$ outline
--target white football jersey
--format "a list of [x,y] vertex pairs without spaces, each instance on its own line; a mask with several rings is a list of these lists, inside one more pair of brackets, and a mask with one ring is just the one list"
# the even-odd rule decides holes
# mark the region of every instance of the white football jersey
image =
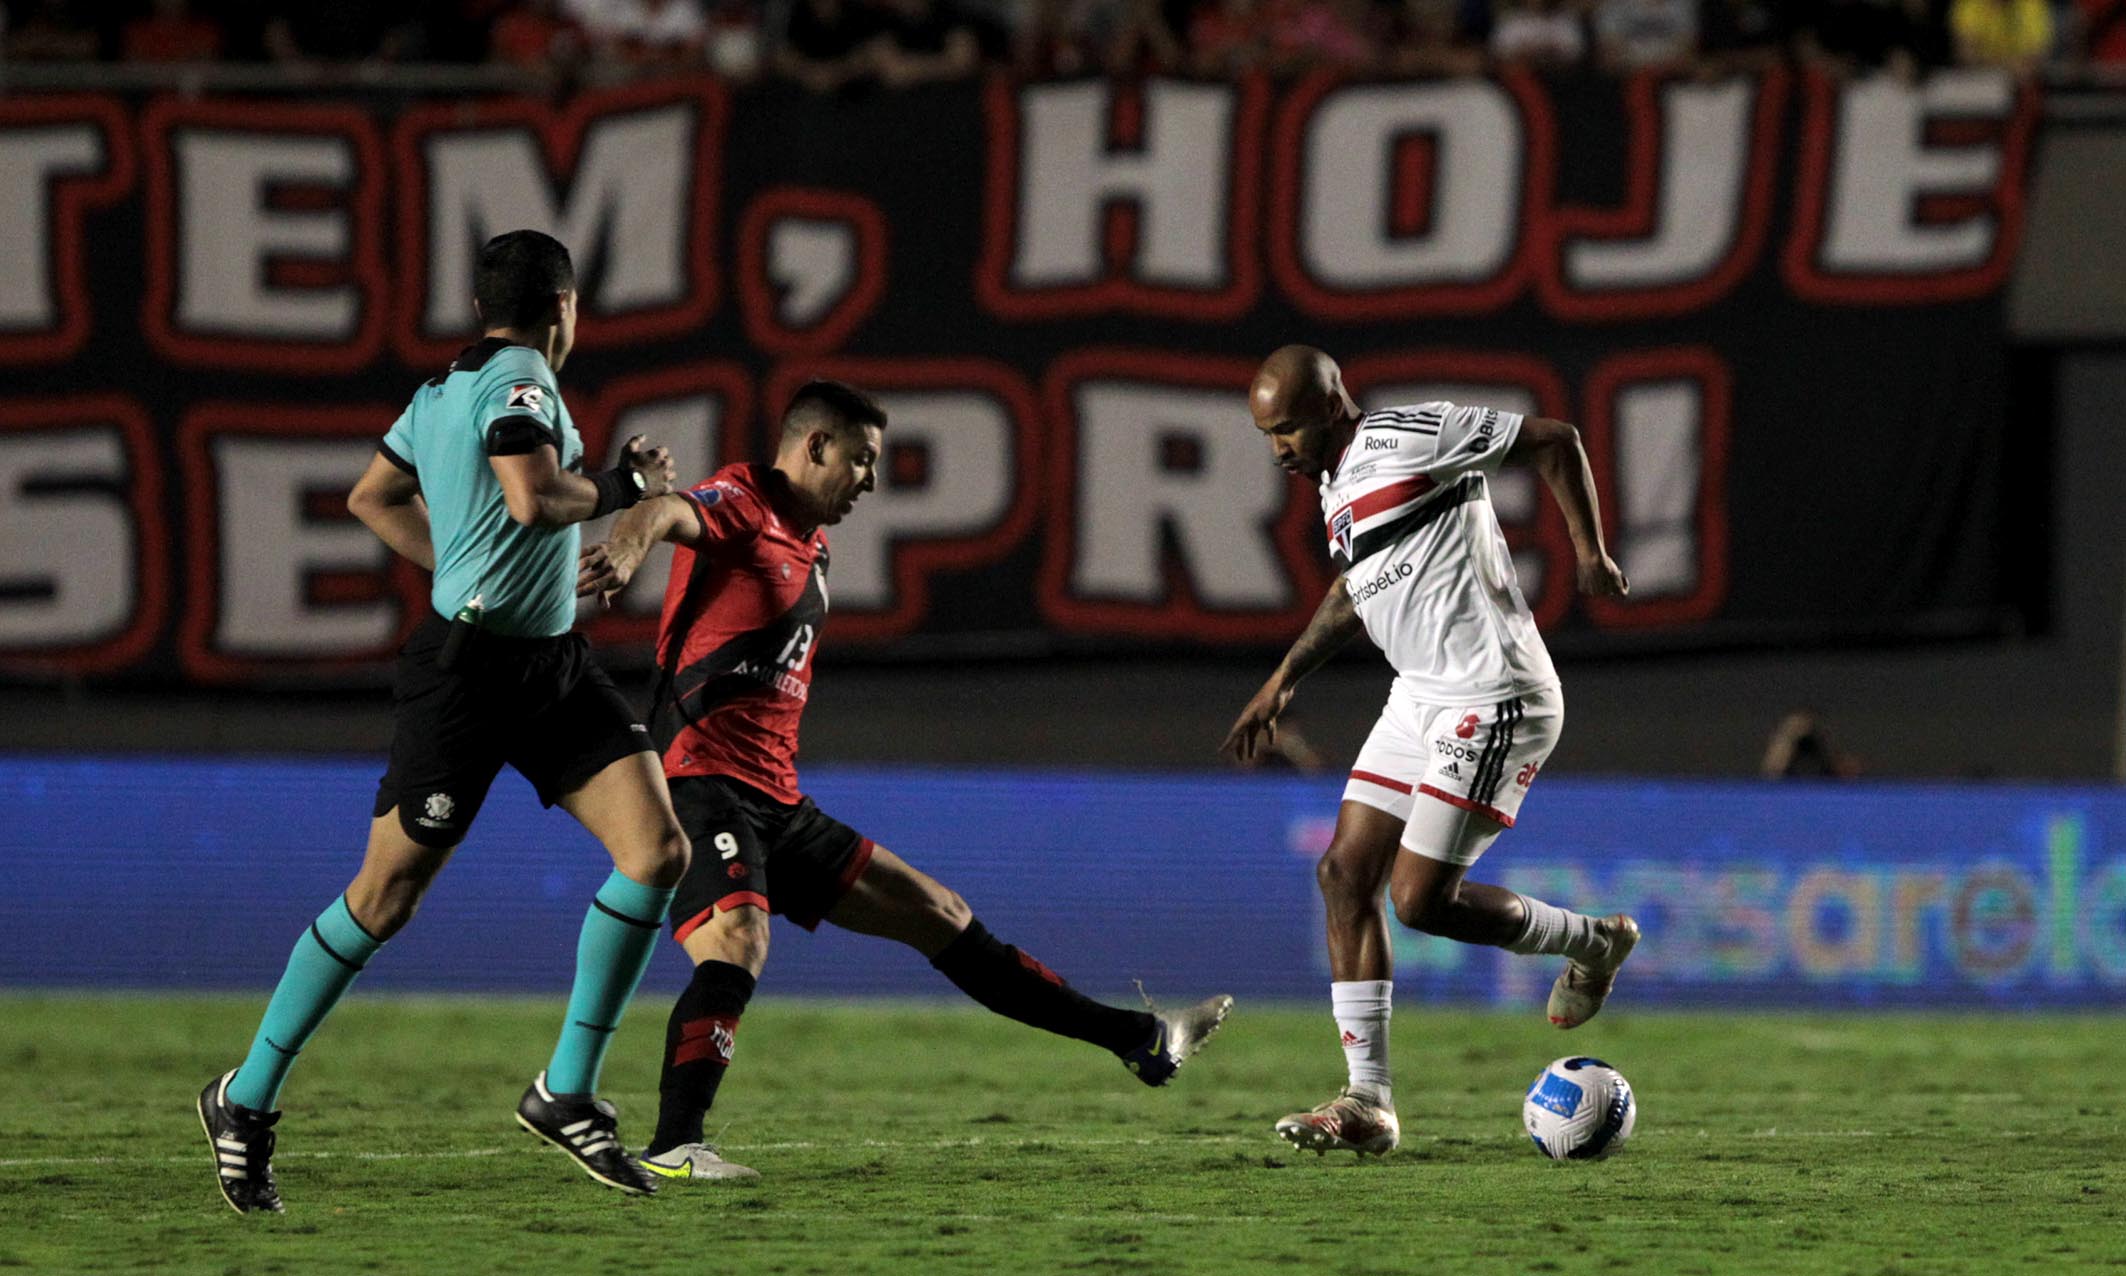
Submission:
[[1497,470],[1523,423],[1520,414],[1435,402],[1368,413],[1321,485],[1329,546],[1366,630],[1399,674],[1399,682],[1423,703],[1490,703],[1558,684],[1557,674],[1520,590],[1508,547],[1488,498],[1487,476]]

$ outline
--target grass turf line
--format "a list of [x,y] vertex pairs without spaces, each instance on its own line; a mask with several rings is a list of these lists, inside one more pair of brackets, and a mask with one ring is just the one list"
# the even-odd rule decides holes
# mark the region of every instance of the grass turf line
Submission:
[[[1241,1006],[1218,1041],[1164,1091],[1146,1090],[1103,1054],[958,1005],[761,1000],[748,1014],[717,1114],[726,1154],[764,1172],[758,1185],[670,1187],[646,1202],[603,1191],[512,1125],[514,1099],[548,1054],[562,1001],[353,997],[312,1044],[289,1083],[278,1164],[289,1215],[240,1220],[220,1202],[190,1103],[199,1085],[241,1056],[263,998],[0,995],[0,1269],[43,1271],[576,1273],[1149,1272],[1707,1273],[2126,1272],[2126,1081],[2116,1063],[2121,1021],[2104,1017],[1749,1016],[1634,1013],[1625,1002],[1579,1032],[1557,1033],[1540,1018],[1404,1007],[1395,1030],[1404,1151],[1381,1162],[1296,1154],[1268,1134],[1275,1117],[1333,1094],[1342,1066],[1326,1008]],[[1598,1053],[1627,1072],[1643,1103],[1638,1135],[1621,1156],[1600,1165],[1549,1164],[1518,1130],[1520,1092],[1547,1060],[1568,1053]],[[663,1006],[633,1012],[615,1045],[604,1085],[637,1144],[651,1128]]]

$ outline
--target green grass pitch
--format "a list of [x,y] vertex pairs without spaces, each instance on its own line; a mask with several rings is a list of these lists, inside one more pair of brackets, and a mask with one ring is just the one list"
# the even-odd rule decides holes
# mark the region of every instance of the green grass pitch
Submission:
[[[1534,1006],[1518,1017],[1402,1007],[1394,1024],[1404,1149],[1383,1161],[1295,1154],[1268,1133],[1272,1119],[1332,1094],[1342,1069],[1325,1008],[1240,1006],[1221,1038],[1162,1092],[1143,1089],[1107,1056],[952,1003],[821,1003],[764,997],[748,1015],[718,1113],[726,1153],[766,1176],[738,1188],[674,1185],[652,1200],[626,1200],[597,1187],[513,1126],[511,1106],[547,1051],[561,1001],[353,997],[312,1045],[289,1086],[278,1162],[287,1215],[239,1219],[220,1202],[192,1106],[194,1091],[245,1044],[263,998],[0,996],[0,1267],[67,1273],[709,1273],[1256,1273],[1925,1273],[2126,1271],[2126,1033],[2119,1018],[1664,1014],[1633,1010],[1625,993],[1603,1018],[1570,1036],[1550,1029]],[[1555,1165],[1538,1157],[1518,1130],[1520,1094],[1545,1061],[1572,1052],[1598,1053],[1626,1071],[1642,1098],[1637,1137],[1608,1163]],[[605,1082],[635,1140],[649,1132],[663,1015],[658,999],[637,1008],[616,1043]]]

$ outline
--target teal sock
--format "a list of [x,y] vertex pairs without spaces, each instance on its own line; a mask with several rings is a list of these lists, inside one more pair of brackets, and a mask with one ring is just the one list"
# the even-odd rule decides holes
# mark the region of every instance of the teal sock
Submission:
[[595,1094],[606,1048],[646,968],[674,892],[638,883],[615,870],[600,888],[585,919],[579,941],[576,976],[562,1033],[547,1071],[546,1085],[553,1094]]
[[360,927],[342,896],[322,913],[296,943],[284,973],[271,998],[249,1052],[227,1091],[227,1099],[248,1109],[271,1112],[277,1108],[279,1092],[296,1057],[365,964],[383,944]]

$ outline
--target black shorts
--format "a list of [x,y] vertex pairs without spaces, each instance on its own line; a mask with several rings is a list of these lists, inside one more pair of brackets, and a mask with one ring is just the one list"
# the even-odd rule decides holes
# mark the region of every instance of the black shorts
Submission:
[[462,842],[502,765],[512,765],[533,784],[543,805],[552,806],[619,758],[654,749],[651,738],[608,676],[590,660],[587,640],[578,634],[526,639],[475,632],[448,673],[435,666],[450,623],[432,612],[400,650],[394,684],[395,726],[388,768],[379,784],[373,815],[379,818],[397,807],[401,826],[415,842],[442,849]]
[[[675,938],[682,941],[715,913],[750,903],[813,930],[862,873],[876,848],[868,838],[822,812],[810,798],[786,805],[741,782],[723,777],[681,776],[668,780],[674,808],[693,848],[690,866],[676,893],[669,915]],[[771,862],[775,873],[772,891],[769,874]]]

